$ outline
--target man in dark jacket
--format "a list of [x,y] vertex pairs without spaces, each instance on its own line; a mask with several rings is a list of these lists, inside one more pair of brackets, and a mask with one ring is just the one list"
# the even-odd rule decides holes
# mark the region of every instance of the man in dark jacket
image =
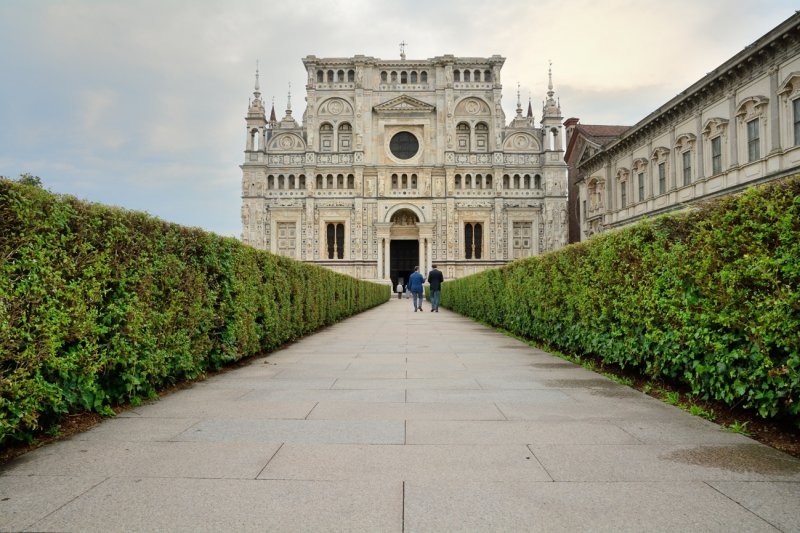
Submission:
[[416,266],[414,271],[409,278],[408,288],[412,295],[415,312],[422,311],[423,291],[423,286],[425,279],[423,275],[419,271],[419,266]]
[[432,307],[430,312],[438,312],[441,293],[441,284],[443,283],[444,279],[442,272],[437,269],[437,265],[433,264],[431,270],[428,274],[428,281],[430,285],[430,299]]

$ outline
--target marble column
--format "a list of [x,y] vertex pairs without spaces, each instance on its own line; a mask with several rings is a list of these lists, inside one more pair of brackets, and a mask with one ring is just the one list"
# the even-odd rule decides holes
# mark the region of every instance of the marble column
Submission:
[[432,269],[432,238],[426,238],[426,261],[427,273]]
[[387,238],[385,241],[385,274],[382,279],[390,279],[391,268],[390,249],[391,239]]
[[376,279],[383,279],[383,263],[384,243],[384,239],[380,238],[377,252],[377,268]]

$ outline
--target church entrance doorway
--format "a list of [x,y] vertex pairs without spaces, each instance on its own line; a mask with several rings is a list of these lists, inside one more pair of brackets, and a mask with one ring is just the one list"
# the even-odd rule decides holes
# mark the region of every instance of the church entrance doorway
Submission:
[[408,282],[410,276],[413,271],[415,266],[419,266],[419,240],[392,240],[390,243],[390,255],[391,259],[390,274],[393,289],[400,282],[405,286]]

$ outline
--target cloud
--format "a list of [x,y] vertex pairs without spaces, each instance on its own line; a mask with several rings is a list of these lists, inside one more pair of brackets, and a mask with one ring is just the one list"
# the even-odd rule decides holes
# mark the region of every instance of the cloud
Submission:
[[654,0],[555,0],[487,2],[480,0],[411,0],[405,3],[367,0],[302,0],[287,2],[192,0],[72,1],[42,0],[38,2],[0,2],[0,47],[15,53],[0,54],[0,70],[4,77],[0,107],[0,174],[34,173],[42,177],[46,186],[92,200],[152,212],[161,218],[238,236],[241,171],[245,138],[243,120],[252,91],[255,62],[260,60],[261,88],[268,106],[274,96],[278,117],[283,115],[290,81],[295,118],[303,116],[306,76],[301,60],[304,56],[345,57],[360,54],[382,58],[399,58],[399,42],[406,41],[409,60],[443,55],[486,56],[498,53],[508,58],[502,73],[504,110],[509,121],[514,115],[518,81],[524,109],[530,94],[537,119],[547,87],[548,60],[552,60],[555,89],[565,115],[581,117],[582,122],[633,124],[794,12],[793,2]]

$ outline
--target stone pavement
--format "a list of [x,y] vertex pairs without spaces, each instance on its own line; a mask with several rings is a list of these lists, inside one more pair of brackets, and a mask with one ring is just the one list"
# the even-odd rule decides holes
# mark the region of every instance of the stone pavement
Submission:
[[107,421],[89,431],[24,455],[0,469],[0,530],[69,531],[729,531],[800,531],[800,461],[738,435],[447,311],[414,313],[408,300],[393,300],[265,357]]

